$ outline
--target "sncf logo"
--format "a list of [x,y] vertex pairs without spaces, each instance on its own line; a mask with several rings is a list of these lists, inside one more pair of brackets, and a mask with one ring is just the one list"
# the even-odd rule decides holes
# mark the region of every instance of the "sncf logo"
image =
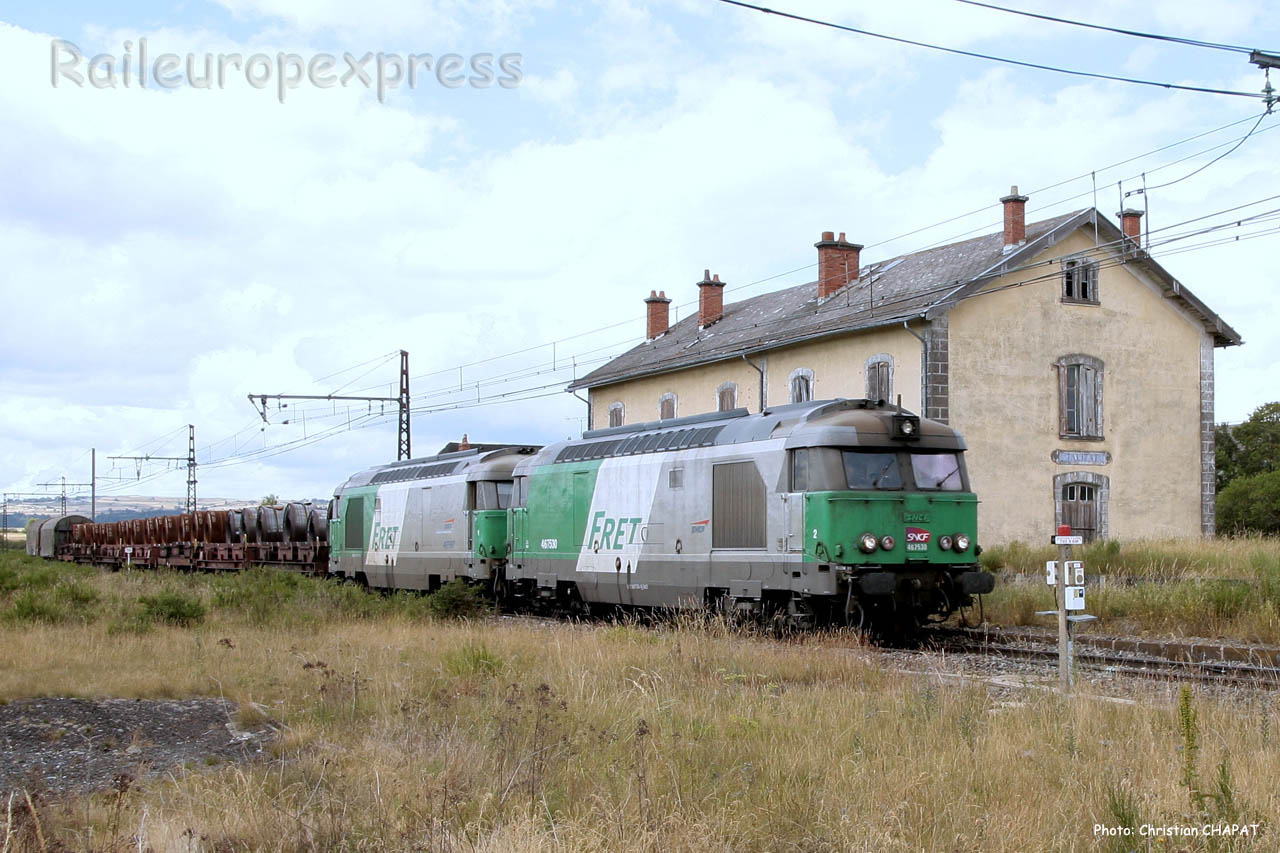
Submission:
[[931,535],[930,531],[915,527],[908,527],[906,530],[906,543],[929,543]]

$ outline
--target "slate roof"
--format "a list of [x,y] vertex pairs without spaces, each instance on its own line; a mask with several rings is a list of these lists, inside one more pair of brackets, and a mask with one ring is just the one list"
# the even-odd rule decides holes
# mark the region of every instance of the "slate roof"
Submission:
[[[568,390],[594,387],[760,352],[821,337],[901,324],[904,320],[924,318],[980,291],[991,279],[1023,263],[1086,224],[1092,229],[1095,215],[1103,242],[1120,239],[1120,229],[1091,208],[1026,225],[1026,242],[1013,252],[1003,252],[1003,231],[862,266],[859,280],[820,300],[816,281],[726,304],[721,320],[701,329],[696,310],[654,340],[639,345],[570,384]],[[1166,292],[1205,324],[1219,346],[1240,345],[1241,337],[1145,253],[1138,252],[1134,260],[1141,263]]]

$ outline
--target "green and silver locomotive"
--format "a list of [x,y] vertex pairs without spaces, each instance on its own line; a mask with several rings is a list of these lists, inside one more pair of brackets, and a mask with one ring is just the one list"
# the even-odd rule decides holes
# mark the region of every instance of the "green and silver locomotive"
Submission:
[[911,634],[924,620],[944,618],[993,586],[993,577],[980,569],[976,539],[977,498],[969,488],[962,438],[950,428],[878,401],[837,400],[779,406],[754,415],[739,410],[597,430],[545,448],[512,448],[401,463],[357,475],[337,492],[331,569],[375,585],[429,589],[456,576],[486,582],[501,601],[572,608],[652,608],[717,607],[739,615],[795,624],[853,624],[894,635]]

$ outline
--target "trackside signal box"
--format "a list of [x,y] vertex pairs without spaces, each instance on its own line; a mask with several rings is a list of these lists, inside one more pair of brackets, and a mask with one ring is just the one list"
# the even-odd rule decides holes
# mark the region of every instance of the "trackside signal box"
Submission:
[[[1064,583],[1080,586],[1085,585],[1083,561],[1067,561],[1067,574]],[[1058,562],[1053,560],[1045,562],[1045,573],[1046,585],[1055,586],[1058,580],[1056,575]]]
[[[1067,560],[1066,565],[1066,575],[1064,579],[1065,589],[1065,609],[1071,611],[1080,611],[1085,609],[1085,577],[1083,561]],[[1057,579],[1058,561],[1046,561],[1045,570],[1046,585],[1057,586]]]

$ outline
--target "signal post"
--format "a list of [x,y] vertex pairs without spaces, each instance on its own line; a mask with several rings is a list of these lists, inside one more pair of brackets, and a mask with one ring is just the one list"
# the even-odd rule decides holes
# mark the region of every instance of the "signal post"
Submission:
[[[1046,583],[1055,587],[1056,609],[1052,611],[1038,611],[1038,615],[1056,615],[1058,627],[1059,671],[1060,690],[1065,694],[1073,688],[1073,646],[1071,638],[1071,622],[1093,620],[1093,616],[1082,614],[1069,617],[1068,612],[1074,610],[1079,611],[1084,609],[1084,568],[1082,562],[1070,560],[1072,546],[1083,544],[1083,536],[1072,533],[1070,525],[1060,525],[1050,542],[1058,546],[1059,559],[1046,564]],[[1068,585],[1068,573],[1072,573],[1071,586]]]

